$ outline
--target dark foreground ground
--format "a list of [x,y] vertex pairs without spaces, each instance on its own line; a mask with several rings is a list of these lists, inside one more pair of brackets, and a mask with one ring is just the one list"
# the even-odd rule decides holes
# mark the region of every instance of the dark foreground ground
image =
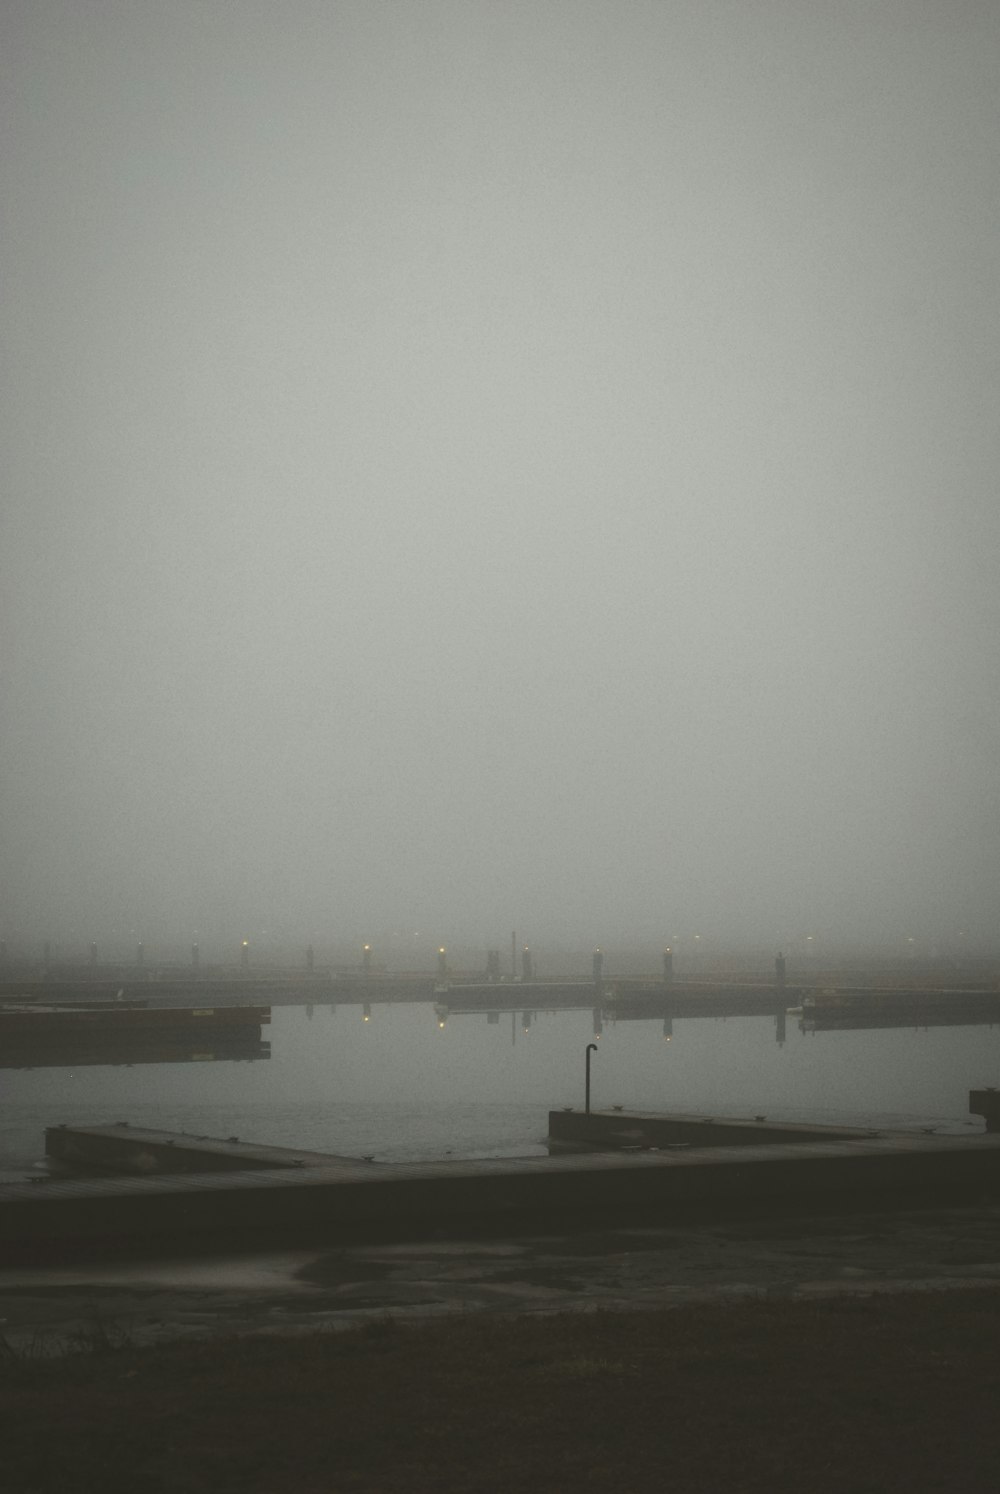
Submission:
[[2,1485],[13,1494],[133,1494],[267,1494],[369,1491],[373,1494],[470,1494],[596,1490],[628,1494],[720,1494],[720,1490],[813,1493],[992,1494],[1000,1481],[1000,1424],[996,1369],[1000,1327],[1000,1292],[979,1287],[960,1291],[804,1300],[732,1301],[634,1312],[602,1311],[520,1316],[462,1314],[420,1323],[386,1317],[349,1330],[304,1336],[188,1341],[143,1348],[114,1348],[92,1337],[90,1350],[51,1360],[7,1356],[0,1365],[3,1398]]
[[455,1494],[597,1490],[626,1494],[752,1491],[840,1494],[894,1491],[975,1494],[1000,1487],[1000,1208],[981,1207],[828,1217],[735,1219],[506,1239],[399,1241],[180,1260],[84,1262],[0,1271],[0,1487],[12,1494],[208,1494],[338,1494],[343,1491]]

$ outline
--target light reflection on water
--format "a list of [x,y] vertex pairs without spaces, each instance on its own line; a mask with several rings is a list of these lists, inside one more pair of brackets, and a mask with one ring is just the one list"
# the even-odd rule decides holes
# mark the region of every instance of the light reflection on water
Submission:
[[[139,1125],[398,1161],[444,1157],[523,1155],[544,1152],[547,1109],[582,1104],[584,1049],[595,1038],[592,1012],[547,1013],[450,1016],[442,1029],[432,1005],[375,1005],[367,1022],[359,1006],[273,1008],[270,1061],[1,1070],[0,1171],[14,1177],[41,1161],[45,1126],[126,1121]],[[669,1043],[661,1019],[604,1024],[593,1069],[593,1105],[873,1124],[942,1124],[965,1129],[969,1089],[999,1082],[1000,1028],[968,1027],[804,1034],[790,1017],[781,1045],[773,1016],[723,1019],[674,1019]]]

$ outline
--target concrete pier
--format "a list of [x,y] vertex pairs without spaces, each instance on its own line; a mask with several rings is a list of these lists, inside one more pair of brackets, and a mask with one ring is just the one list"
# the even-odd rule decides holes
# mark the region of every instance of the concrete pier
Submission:
[[457,1237],[583,1227],[607,1221],[667,1224],[690,1218],[795,1210],[834,1213],[858,1209],[942,1206],[1000,1198],[1000,1136],[896,1136],[855,1141],[833,1140],[779,1144],[360,1167],[344,1164],[166,1177],[94,1179],[0,1186],[0,1260],[35,1259],[43,1252],[76,1258],[87,1252],[201,1249],[214,1237],[227,1242],[345,1240],[425,1235],[428,1230]]

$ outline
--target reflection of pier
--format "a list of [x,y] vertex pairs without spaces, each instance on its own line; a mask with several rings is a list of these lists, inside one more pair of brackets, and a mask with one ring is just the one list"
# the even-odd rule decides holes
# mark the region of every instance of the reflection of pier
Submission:
[[675,1020],[759,1016],[774,1016],[777,1042],[782,1045],[785,1040],[787,991],[774,987],[657,985],[641,982],[600,983],[596,988],[593,983],[555,986],[547,983],[506,987],[453,987],[437,997],[436,1012],[441,1026],[450,1017],[486,1014],[489,1023],[497,1023],[501,1013],[523,1012],[522,1027],[526,1033],[531,1023],[525,1008],[530,997],[531,1012],[555,1013],[566,1010],[590,1010],[594,1037],[601,1037],[607,1024],[661,1022],[664,1041],[673,1041]]
[[505,986],[452,985],[436,999],[452,1014],[518,1010],[552,1011],[565,1010],[600,1010],[605,1020],[614,1021],[761,1015],[772,1015],[787,1008],[790,995],[799,1000],[799,993],[762,985],[671,984],[623,981],[594,983],[540,983]]
[[603,1007],[608,1016],[617,1021],[646,1020],[656,1017],[668,1017],[672,1019],[775,1015],[786,1010],[791,998],[798,994],[775,986],[673,984],[669,987],[641,988],[620,983],[611,989]]

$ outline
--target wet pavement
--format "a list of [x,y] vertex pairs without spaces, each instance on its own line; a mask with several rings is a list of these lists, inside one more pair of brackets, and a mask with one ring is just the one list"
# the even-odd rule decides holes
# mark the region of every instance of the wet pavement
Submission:
[[42,1352],[109,1341],[141,1344],[234,1334],[292,1334],[334,1330],[387,1314],[406,1320],[458,1312],[542,1312],[636,1310],[750,1296],[790,1298],[1000,1285],[1000,1206],[831,1217],[755,1219],[660,1228],[595,1230],[497,1241],[434,1240],[195,1259],[0,1270],[0,1336],[12,1349]]

